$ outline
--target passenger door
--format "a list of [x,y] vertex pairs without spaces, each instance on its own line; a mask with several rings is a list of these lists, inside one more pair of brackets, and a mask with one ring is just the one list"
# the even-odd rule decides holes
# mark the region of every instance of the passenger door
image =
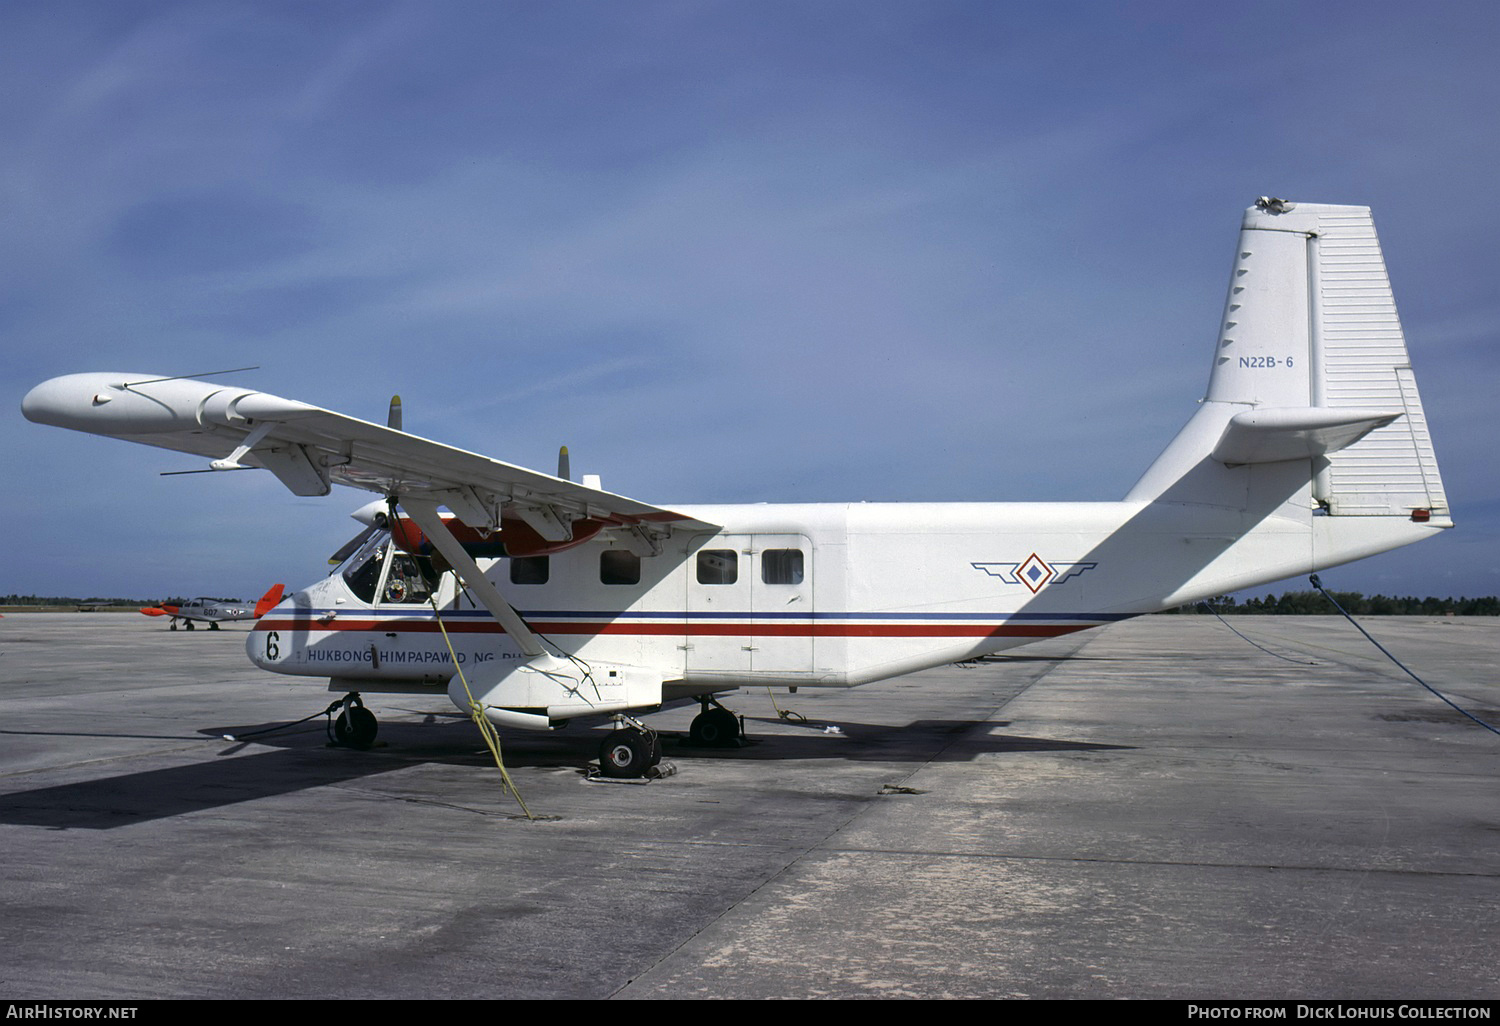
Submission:
[[811,545],[805,536],[773,534],[714,535],[690,555],[687,576],[687,669],[689,673],[774,675],[810,672],[813,664],[813,602]]

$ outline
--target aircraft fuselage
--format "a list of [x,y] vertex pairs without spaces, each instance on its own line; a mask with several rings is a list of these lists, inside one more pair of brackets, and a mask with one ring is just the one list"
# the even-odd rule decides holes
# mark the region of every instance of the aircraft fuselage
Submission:
[[[752,686],[853,686],[1050,638],[1354,559],[1346,521],[1337,546],[1317,541],[1323,521],[1305,494],[1294,494],[1261,511],[1159,502],[896,504],[877,503],[684,507],[690,516],[726,525],[722,531],[673,540],[660,554],[640,556],[598,540],[540,558],[479,560],[491,580],[534,629],[561,651],[582,661],[654,667],[678,694]],[[452,573],[437,583],[437,616],[411,558],[387,546],[283,602],[259,622],[246,645],[253,661],[269,671],[330,677],[338,690],[433,689],[454,675],[453,655],[467,672],[525,658],[499,624],[465,594],[455,604]],[[1355,549],[1389,547],[1393,535],[1436,533],[1440,526],[1370,518]]]

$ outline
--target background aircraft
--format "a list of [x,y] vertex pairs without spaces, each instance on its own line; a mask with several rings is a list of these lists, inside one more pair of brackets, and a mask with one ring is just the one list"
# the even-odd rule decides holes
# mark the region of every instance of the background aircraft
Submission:
[[253,607],[246,607],[233,602],[204,597],[195,598],[181,604],[166,604],[156,607],[145,607],[140,610],[144,615],[155,617],[170,616],[169,629],[176,631],[180,620],[187,630],[193,630],[196,623],[208,623],[211,630],[217,630],[220,622],[254,620],[259,618],[281,601],[285,585],[278,583],[271,587]]

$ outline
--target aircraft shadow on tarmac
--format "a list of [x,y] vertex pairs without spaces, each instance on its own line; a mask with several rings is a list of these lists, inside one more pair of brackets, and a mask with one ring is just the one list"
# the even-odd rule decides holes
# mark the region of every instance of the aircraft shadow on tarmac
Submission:
[[[117,775],[0,795],[0,823],[59,829],[110,829],[343,783],[420,764],[445,764],[492,772],[493,762],[471,722],[457,714],[427,714],[423,721],[383,720],[375,748],[361,751],[329,745],[322,723],[299,726],[290,732],[243,741],[223,741],[223,734],[249,734],[257,727],[204,728],[204,755],[190,764]],[[998,734],[991,731],[1007,725],[1004,721],[962,720],[922,720],[903,725],[839,722],[840,735],[827,734],[820,723],[789,725],[746,717],[747,742],[737,749],[692,748],[684,735],[663,731],[665,756],[685,765],[702,759],[770,762],[823,759],[857,762],[955,762],[1004,753],[1112,750],[1123,746]],[[582,775],[603,734],[601,730],[576,729],[550,734],[506,735],[502,751],[509,769],[575,767]],[[776,724],[775,733],[756,733],[758,724]],[[141,735],[90,735],[134,738]]]

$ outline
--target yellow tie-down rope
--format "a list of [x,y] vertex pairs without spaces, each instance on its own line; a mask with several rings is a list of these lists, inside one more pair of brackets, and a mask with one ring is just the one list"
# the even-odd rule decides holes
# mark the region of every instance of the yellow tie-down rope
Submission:
[[[501,773],[504,789],[514,796],[528,820],[535,820],[508,774],[503,762],[498,731],[485,715],[481,704],[474,699],[442,619],[433,594],[428,594],[429,601],[466,695],[471,717],[480,731]],[[455,572],[455,580],[461,590],[465,587]]]

